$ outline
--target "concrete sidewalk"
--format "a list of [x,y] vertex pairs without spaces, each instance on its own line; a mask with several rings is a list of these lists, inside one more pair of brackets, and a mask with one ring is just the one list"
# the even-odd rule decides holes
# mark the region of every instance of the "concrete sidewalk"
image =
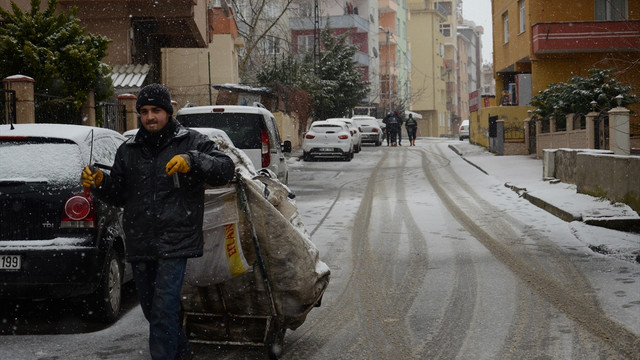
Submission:
[[550,181],[544,181],[542,177],[543,171],[543,161],[532,156],[498,156],[489,152],[483,147],[465,141],[448,146],[465,160],[485,173],[503,181],[505,185],[532,203],[566,221],[581,221],[591,225],[601,226],[622,231],[640,232],[640,216],[626,204],[618,203],[612,204],[609,200],[578,193],[574,184]]

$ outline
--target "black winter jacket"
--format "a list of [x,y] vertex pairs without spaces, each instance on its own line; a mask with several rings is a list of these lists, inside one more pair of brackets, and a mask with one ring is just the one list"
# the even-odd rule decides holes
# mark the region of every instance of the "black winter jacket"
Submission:
[[[115,205],[124,207],[123,225],[126,237],[127,261],[154,260],[162,258],[193,257],[201,256],[203,252],[203,240],[202,231],[204,208],[204,193],[205,183],[214,186],[223,185],[231,181],[234,175],[234,163],[228,156],[218,151],[216,145],[208,137],[193,130],[186,129],[171,117],[169,135],[156,146],[150,146],[144,139],[144,135],[150,134],[141,128],[136,137],[127,141],[119,147],[110,175],[105,174],[103,182],[94,190],[96,195]],[[166,174],[165,167],[168,161],[177,154],[188,154],[191,160],[190,171],[184,174],[179,173],[179,188],[175,187],[173,178]]]

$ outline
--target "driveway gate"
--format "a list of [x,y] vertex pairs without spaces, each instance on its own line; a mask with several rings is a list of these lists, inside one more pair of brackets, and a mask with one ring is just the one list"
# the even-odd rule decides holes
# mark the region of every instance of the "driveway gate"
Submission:
[[0,114],[3,114],[0,118],[0,124],[15,124],[17,119],[16,116],[16,94],[15,90],[6,90],[2,89],[0,92]]
[[126,108],[124,105],[120,105],[116,103],[111,103],[101,102],[96,109],[96,116],[101,116],[103,127],[117,131],[121,133],[127,130],[126,127]]

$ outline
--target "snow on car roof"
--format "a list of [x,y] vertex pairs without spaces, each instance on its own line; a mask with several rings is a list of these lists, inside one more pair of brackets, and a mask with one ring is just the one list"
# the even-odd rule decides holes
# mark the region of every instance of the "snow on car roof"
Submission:
[[41,123],[37,124],[14,124],[12,130],[10,125],[0,125],[0,137],[28,136],[37,137],[63,139],[67,139],[79,144],[90,141],[91,132],[93,131],[94,136],[101,134],[108,134],[113,135],[118,133],[112,130],[103,128],[81,125],[59,124],[50,124]]

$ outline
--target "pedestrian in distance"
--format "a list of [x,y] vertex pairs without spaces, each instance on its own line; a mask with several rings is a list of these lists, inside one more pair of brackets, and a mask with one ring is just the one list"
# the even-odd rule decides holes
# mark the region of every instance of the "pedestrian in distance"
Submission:
[[409,116],[405,123],[405,127],[407,131],[408,137],[410,142],[410,146],[415,146],[416,135],[417,129],[417,121],[413,118],[412,114],[409,114]]
[[205,184],[216,186],[227,184],[233,179],[235,166],[231,158],[219,151],[214,142],[204,135],[180,125],[174,117],[170,94],[167,88],[157,83],[143,87],[139,94],[136,105],[141,127],[135,137],[125,142],[118,149],[110,175],[86,166],[82,173],[82,182],[85,187],[91,187],[94,194],[105,201],[124,208],[123,225],[126,237],[126,260],[131,263],[135,282],[143,312],[149,323],[149,347],[152,360],[188,359],[192,357],[188,340],[179,323],[180,295],[188,258],[203,256],[203,226]]
[[388,120],[387,126],[387,130],[389,134],[389,138],[391,143],[392,148],[393,147],[397,146],[397,137],[399,132],[401,128],[399,127],[401,126],[400,119],[397,115],[397,111],[396,113],[391,115]]
[[388,125],[389,119],[392,115],[391,111],[390,113],[389,111],[385,117],[384,116],[383,122],[385,125],[384,134],[386,138],[387,146],[390,146],[390,140],[389,123]]

